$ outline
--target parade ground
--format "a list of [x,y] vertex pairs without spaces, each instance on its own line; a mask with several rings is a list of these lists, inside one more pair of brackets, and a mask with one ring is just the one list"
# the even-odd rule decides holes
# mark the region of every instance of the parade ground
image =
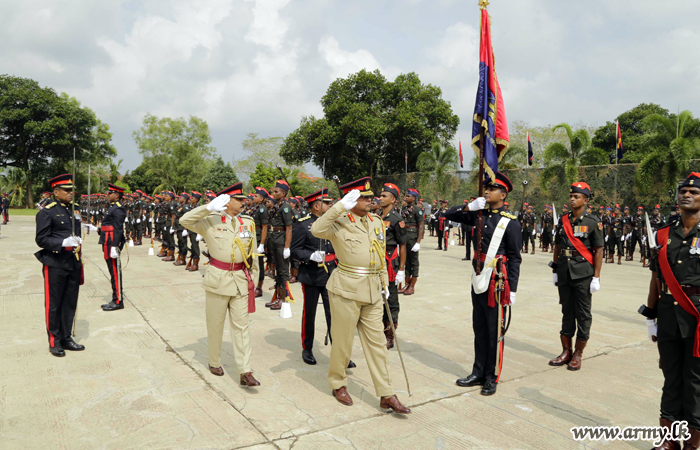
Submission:
[[315,366],[305,365],[301,358],[302,285],[294,284],[293,319],[284,319],[263,305],[270,300],[272,280],[266,278],[263,298],[257,298],[257,312],[251,315],[253,373],[262,386],[248,389],[238,384],[228,324],[225,331],[222,360],[226,376],[216,377],[208,371],[202,275],[206,266],[193,274],[148,254],[149,244],[123,251],[126,309],[104,313],[99,306],[112,298],[108,275],[96,232],[86,236],[83,247],[85,282],[80,291],[75,341],[86,346],[84,352],[67,352],[66,358],[54,358],[48,351],[41,266],[36,257],[34,217],[12,215],[0,235],[0,449],[325,449],[344,448],[367,449],[598,449],[651,448],[651,442],[574,441],[570,429],[577,426],[657,427],[663,379],[655,345],[648,338],[644,319],[636,310],[647,298],[650,272],[637,261],[603,265],[600,291],[593,296],[593,327],[580,372],[548,366],[548,361],[560,353],[560,306],[548,264],[551,254],[524,255],[518,290],[507,337],[502,377],[495,396],[481,396],[479,388],[459,388],[454,380],[470,374],[473,354],[470,288],[471,263],[462,260],[466,248],[454,245],[447,252],[434,250],[438,239],[429,236],[422,242],[420,276],[414,296],[401,296],[400,325],[397,332],[413,395],[409,397],[396,348],[390,351],[390,372],[399,399],[414,412],[406,417],[381,411],[358,337],[352,357],[358,367],[349,371],[349,392],[356,404],[346,407],[334,400],[326,378],[331,347],[323,345],[326,328],[320,305],[316,321]]

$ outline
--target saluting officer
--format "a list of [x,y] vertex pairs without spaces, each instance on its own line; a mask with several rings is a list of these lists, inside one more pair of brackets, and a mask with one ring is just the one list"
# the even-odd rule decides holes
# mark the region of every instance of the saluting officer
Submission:
[[77,205],[72,203],[73,174],[64,174],[53,178],[49,181],[55,199],[36,214],[36,244],[42,249],[34,254],[43,265],[45,311],[46,325],[51,355],[61,357],[65,356],[64,350],[83,351],[85,347],[74,342],[71,334],[79,293],[79,287],[81,283],[82,261],[80,255],[81,235],[81,223]]
[[[481,276],[472,276],[472,288],[471,293],[473,309],[474,351],[475,355],[472,372],[469,376],[457,380],[456,384],[463,387],[482,385],[481,395],[494,395],[501,372],[495,375],[497,363],[501,368],[504,341],[501,337],[501,324],[498,317],[503,313],[503,307],[514,303],[518,284],[521,259],[522,236],[520,226],[515,217],[505,211],[504,201],[508,193],[512,191],[512,182],[504,175],[498,172],[494,181],[487,177],[485,181],[485,197],[478,198],[465,206],[452,207],[445,215],[450,220],[477,226],[478,212],[488,204],[488,208],[483,211],[481,251],[480,262],[475,257],[473,263],[475,273],[478,263],[482,269]],[[490,273],[495,277],[496,271],[482,270],[490,266],[493,260],[496,264],[496,268],[501,268],[501,275],[505,277],[503,295],[498,306],[495,302],[495,287],[490,286]]]
[[400,403],[393,390],[388,370],[388,350],[382,343],[385,339],[383,335],[382,316],[383,312],[382,291],[388,283],[388,275],[384,262],[385,255],[384,224],[379,216],[369,213],[373,193],[370,186],[370,177],[365,177],[339,187],[346,195],[312,225],[311,231],[317,238],[330,240],[336,253],[338,265],[329,278],[327,288],[329,293],[333,325],[331,331],[333,342],[331,349],[328,378],[334,397],[341,403],[348,406],[353,404],[352,399],[348,393],[346,369],[350,361],[355,331],[357,330],[375,388],[376,395],[380,397],[380,407],[404,414],[412,412]]
[[205,274],[203,283],[206,295],[206,312],[208,343],[209,371],[216,376],[224,376],[220,358],[224,324],[228,313],[230,317],[235,362],[240,376],[240,384],[244,386],[259,386],[260,384],[253,376],[250,363],[251,353],[249,314],[255,311],[253,280],[259,271],[257,259],[253,257],[256,248],[254,222],[250,217],[241,214],[247,196],[242,193],[242,183],[238,183],[219,192],[216,199],[205,205],[200,206],[188,212],[180,218],[180,225],[201,235],[209,243],[210,263]]
[[289,190],[289,186],[284,180],[277,180],[273,193],[274,198],[277,202],[270,210],[269,224],[271,228],[270,237],[270,250],[273,255],[276,266],[276,290],[274,300],[264,305],[273,310],[277,310],[281,309],[282,303],[287,297],[287,283],[290,278],[290,262],[289,260],[291,253],[290,249],[292,237],[293,214],[290,206],[286,199],[287,194]]
[[[384,240],[386,248],[386,264],[388,272],[388,281],[389,295],[388,302],[395,328],[398,328],[398,319],[400,308],[398,294],[398,284],[404,283],[405,277],[406,247],[407,236],[404,223],[401,216],[397,213],[394,207],[395,202],[400,196],[400,192],[397,186],[391,183],[385,183],[380,197],[381,215],[385,227]],[[387,312],[384,310],[383,319],[387,350],[394,347],[394,336]]]
[[120,202],[124,192],[124,188],[108,183],[108,191],[106,195],[109,202],[110,206],[102,221],[101,227],[97,229],[100,236],[99,244],[102,245],[104,258],[109,270],[112,289],[112,298],[111,302],[101,306],[104,311],[110,311],[124,309],[123,298],[123,291],[121,266],[118,260],[126,240],[124,236],[124,224],[126,217],[126,211]]
[[258,264],[260,268],[255,294],[256,298],[263,296],[262,288],[264,280],[264,264],[265,244],[268,232],[269,212],[265,205],[266,201],[270,196],[267,190],[261,187],[256,187],[253,199],[253,206],[251,216],[255,222],[256,238],[258,244],[257,253],[259,254],[258,259]]
[[[700,330],[698,326],[700,315],[697,304],[700,297],[700,273],[698,269],[700,250],[700,173],[693,172],[680,184],[678,200],[681,213],[678,219],[659,229],[654,235],[658,250],[652,257],[650,268],[652,272],[646,309],[643,313],[647,318],[650,339],[657,342],[664,382],[661,400],[660,425],[669,432],[674,422],[687,421],[691,438],[685,441],[683,450],[700,449]],[[679,442],[665,441],[659,449],[681,449]]]
[[[569,370],[577,370],[581,368],[582,353],[590,337],[592,294],[600,289],[600,271],[602,266],[604,241],[603,225],[596,216],[584,211],[592,194],[589,185],[583,182],[576,182],[571,185],[569,204],[572,210],[560,218],[558,222],[552,264],[553,282],[558,288],[562,313],[562,326],[560,335],[563,351],[558,357],[550,361],[548,365],[559,366],[567,364]],[[571,344],[576,334],[575,347]]]
[[407,252],[405,269],[406,275],[406,286],[404,290],[399,292],[405,295],[413,295],[419,273],[419,252],[422,240],[424,236],[424,213],[421,207],[418,203],[419,192],[415,189],[408,189],[408,193],[404,198],[406,205],[401,214],[406,226],[406,237],[407,235],[406,249],[411,250]]

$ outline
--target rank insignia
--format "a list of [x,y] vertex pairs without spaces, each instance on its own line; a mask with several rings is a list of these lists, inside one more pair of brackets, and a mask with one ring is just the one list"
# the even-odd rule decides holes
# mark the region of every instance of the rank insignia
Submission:
[[389,228],[391,226],[391,222],[389,221],[383,221],[386,228]]
[[264,208],[260,208],[260,213],[264,213]]
[[402,228],[406,227],[405,226],[405,225],[404,221],[400,221],[399,223],[399,227]]
[[287,207],[285,207],[283,211],[285,212],[283,213],[287,213],[289,212],[289,208]]

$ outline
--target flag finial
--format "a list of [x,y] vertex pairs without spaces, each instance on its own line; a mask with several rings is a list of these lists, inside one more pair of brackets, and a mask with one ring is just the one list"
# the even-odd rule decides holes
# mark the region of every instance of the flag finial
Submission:
[[489,6],[489,1],[487,0],[479,0],[479,5],[482,10],[487,8],[488,4]]

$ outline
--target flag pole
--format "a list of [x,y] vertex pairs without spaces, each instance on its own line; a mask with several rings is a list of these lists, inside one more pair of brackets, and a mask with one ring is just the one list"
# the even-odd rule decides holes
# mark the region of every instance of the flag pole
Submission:
[[[484,150],[485,130],[482,123],[480,130],[479,149],[479,169],[478,192],[478,197],[483,197],[484,193],[483,183],[484,179]],[[478,212],[477,227],[477,233],[475,247],[476,252],[475,253],[477,263],[476,266],[476,274],[480,276],[481,270],[481,263],[480,265],[482,250],[481,252],[483,212],[483,208]],[[486,9],[489,3],[488,0],[480,0],[479,5],[481,10]],[[480,31],[483,27],[483,22],[480,26]]]

